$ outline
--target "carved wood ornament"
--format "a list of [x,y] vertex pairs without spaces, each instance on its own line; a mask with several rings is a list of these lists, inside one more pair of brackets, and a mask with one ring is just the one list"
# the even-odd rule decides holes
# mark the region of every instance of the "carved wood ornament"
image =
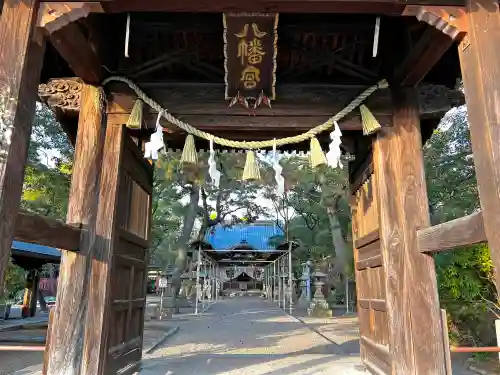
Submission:
[[54,109],[59,108],[65,111],[79,111],[80,109],[81,95],[83,86],[83,82],[77,78],[72,78],[70,79],[55,79],[51,80],[46,84],[40,84],[38,90],[39,97],[49,106]]

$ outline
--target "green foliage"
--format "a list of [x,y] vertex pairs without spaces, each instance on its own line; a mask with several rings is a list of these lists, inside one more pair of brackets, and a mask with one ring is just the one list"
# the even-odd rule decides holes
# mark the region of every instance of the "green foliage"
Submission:
[[294,261],[298,275],[301,271],[300,264],[308,260],[312,260],[330,276],[330,282],[334,283],[338,272],[351,276],[352,264],[352,250],[350,232],[351,217],[347,199],[347,174],[345,169],[334,169],[326,167],[315,169],[311,168],[308,158],[292,156],[282,158],[281,162],[285,179],[286,194],[282,197],[277,196],[274,180],[274,173],[269,166],[265,173],[267,183],[264,188],[264,196],[272,202],[276,211],[277,221],[289,238],[298,240],[300,247],[294,251]]
[[59,125],[55,120],[51,111],[42,105],[37,105],[36,113],[28,154],[28,164],[26,168],[21,205],[22,209],[42,215],[64,220],[66,215],[72,167],[72,161],[73,149],[66,136]]
[[[450,321],[450,338],[454,343],[481,344],[493,344],[492,325],[494,320],[491,311],[492,302],[497,302],[497,294],[494,284],[493,266],[487,245],[476,245],[435,255],[436,268],[441,306],[447,310]],[[436,131],[424,148],[425,163],[431,218],[433,225],[470,214],[480,208],[475,173],[465,107],[460,107],[448,113],[443,120],[442,125],[443,129]]]
[[11,259],[9,259],[7,270],[3,286],[3,293],[0,293],[0,295],[3,295],[6,301],[10,301],[16,297],[17,293],[23,289],[24,287],[25,273],[23,269],[13,264]]

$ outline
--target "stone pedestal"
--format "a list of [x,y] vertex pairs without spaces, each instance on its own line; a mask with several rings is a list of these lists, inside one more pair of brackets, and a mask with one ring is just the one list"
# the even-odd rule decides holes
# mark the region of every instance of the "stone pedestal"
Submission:
[[305,280],[301,280],[300,287],[301,290],[300,295],[298,300],[297,305],[299,308],[308,308],[309,304],[309,301],[307,297],[306,281]]
[[308,310],[308,315],[314,317],[332,317],[332,311],[328,306],[328,304],[324,301],[316,301],[314,300],[310,302]]

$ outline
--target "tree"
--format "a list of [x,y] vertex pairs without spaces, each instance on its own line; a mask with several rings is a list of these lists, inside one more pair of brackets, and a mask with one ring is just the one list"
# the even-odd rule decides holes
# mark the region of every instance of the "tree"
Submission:
[[12,262],[12,259],[9,259],[6,275],[2,287],[1,295],[8,299],[12,299],[15,298],[17,293],[24,288],[24,281],[25,279],[24,270]]
[[26,167],[21,205],[22,209],[41,215],[55,218],[63,221],[66,216],[72,168],[73,148],[60,126],[55,120],[52,112],[45,106],[38,104],[36,108],[36,113],[28,153],[28,162]]
[[[255,202],[259,189],[257,185],[241,181],[240,178],[244,162],[241,154],[217,154],[217,160],[218,166],[222,174],[219,188],[214,188],[210,182],[207,173],[207,155],[199,153],[198,157],[199,161],[198,165],[188,167],[181,165],[179,153],[170,153],[162,156],[157,168],[156,186],[158,190],[153,224],[158,226],[154,233],[155,255],[171,261],[175,257],[172,279],[173,295],[175,301],[179,293],[181,285],[181,275],[186,270],[188,263],[188,251],[189,243],[193,238],[193,230],[196,220],[201,225],[194,240],[202,240],[210,229],[218,224],[231,225],[243,220],[235,214],[244,211],[246,219],[255,220],[263,211]],[[188,202],[180,205],[175,203],[183,200]],[[170,230],[165,232],[166,227]]]
[[[330,284],[334,284],[338,274],[349,277],[352,271],[352,250],[350,234],[350,211],[346,200],[347,184],[347,175],[343,169],[334,169],[324,166],[313,170],[310,166],[308,158],[300,157],[284,157],[281,162],[284,168],[286,191],[283,197],[277,197],[274,184],[270,181],[267,186],[265,196],[274,203],[278,219],[292,238],[298,239],[302,246],[293,253],[298,263],[311,259],[322,266],[323,270],[330,275]],[[273,179],[273,173],[269,172],[268,178]]]
[[[207,232],[216,225],[221,224],[228,226],[243,222],[249,223],[254,221],[260,216],[267,216],[266,212],[257,202],[262,187],[261,183],[249,182],[241,180],[245,161],[243,154],[235,153],[218,153],[217,158],[218,167],[222,174],[218,189],[214,187],[207,181],[201,188],[202,207],[200,208],[201,224],[197,239],[202,240]],[[210,179],[205,175],[205,180]]]
[[[497,293],[494,282],[493,267],[487,245],[476,245],[435,255],[436,268],[441,305],[447,310],[452,324],[451,329],[453,341],[462,341],[468,344],[493,344],[494,337],[491,333],[491,323],[494,317],[490,314],[492,303],[497,301]],[[424,156],[431,220],[434,225],[473,213],[480,208],[470,139],[465,106],[461,106],[450,111],[444,118],[438,129],[424,147]]]

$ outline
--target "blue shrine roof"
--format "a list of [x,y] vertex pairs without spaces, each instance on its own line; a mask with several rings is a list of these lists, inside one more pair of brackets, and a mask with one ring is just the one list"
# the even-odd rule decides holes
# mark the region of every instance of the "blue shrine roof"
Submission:
[[12,249],[21,252],[26,253],[27,257],[29,253],[31,253],[38,256],[43,255],[51,257],[56,257],[60,258],[61,254],[59,250],[51,247],[17,241],[13,241],[12,245]]
[[271,222],[256,222],[249,224],[239,224],[228,227],[218,225],[212,228],[212,231],[205,236],[205,241],[209,243],[214,249],[222,251],[230,249],[242,243],[244,243],[256,250],[275,250],[269,243],[269,238],[276,236],[282,236],[283,232],[279,227]]

